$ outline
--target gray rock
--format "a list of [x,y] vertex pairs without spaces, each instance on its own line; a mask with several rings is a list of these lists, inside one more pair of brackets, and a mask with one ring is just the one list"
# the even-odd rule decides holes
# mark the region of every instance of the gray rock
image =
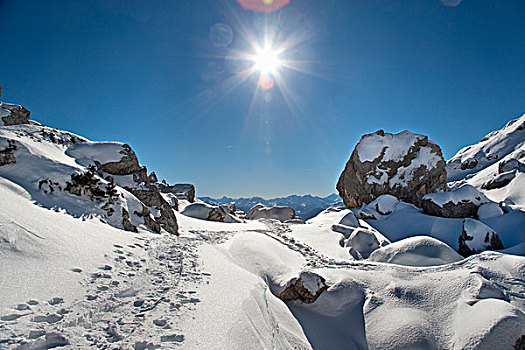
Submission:
[[125,175],[140,174],[139,178],[140,177],[148,178],[146,168],[141,166],[135,153],[128,144],[123,144],[123,149],[119,152],[123,155],[120,161],[116,162],[110,162],[100,165],[100,170],[101,170],[112,175]]
[[6,165],[8,164],[12,164],[16,163],[16,159],[14,155],[14,151],[18,148],[17,147],[14,140],[7,140],[8,144],[6,148],[2,149],[0,149],[0,166]]
[[[279,294],[279,298],[285,302],[289,302],[298,300],[308,304],[315,302],[322,293],[328,288],[323,277],[311,272],[301,272],[300,276],[291,280],[283,291]],[[315,284],[315,291],[310,290],[312,284]]]
[[19,105],[10,104],[2,103],[0,101],[0,115],[8,114],[6,116],[2,116],[1,119],[6,127],[7,126],[23,124],[29,124],[30,111],[23,107]]
[[404,131],[397,134],[386,133],[380,130],[375,133],[364,135],[355,148],[340,177],[336,187],[346,207],[359,207],[372,201],[383,194],[390,194],[401,200],[421,207],[422,197],[426,194],[443,190],[446,184],[446,177],[445,164],[440,147],[425,136]]
[[160,224],[156,222],[154,218],[152,216],[149,209],[145,206],[143,204],[143,207],[142,212],[135,211],[134,214],[144,219],[144,224],[153,231],[159,233],[161,232],[161,228]]
[[130,215],[128,211],[124,208],[122,208],[122,223],[124,230],[134,232],[138,232],[138,231],[137,227],[132,224],[130,219]]
[[156,220],[166,231],[173,234],[178,235],[178,227],[177,220],[172,207],[166,202],[161,205],[160,210],[161,215]]

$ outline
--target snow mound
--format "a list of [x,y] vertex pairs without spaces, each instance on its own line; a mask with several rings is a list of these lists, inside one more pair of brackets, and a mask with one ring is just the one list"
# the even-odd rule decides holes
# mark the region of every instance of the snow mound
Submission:
[[498,203],[490,202],[489,203],[485,203],[481,205],[478,209],[477,213],[478,219],[485,219],[500,216],[504,214],[504,212],[500,205]]
[[444,243],[434,238],[425,236],[417,236],[404,239],[390,244],[376,250],[369,256],[368,260],[378,262],[389,263],[408,266],[432,266],[443,265],[456,262],[464,259],[457,252]]

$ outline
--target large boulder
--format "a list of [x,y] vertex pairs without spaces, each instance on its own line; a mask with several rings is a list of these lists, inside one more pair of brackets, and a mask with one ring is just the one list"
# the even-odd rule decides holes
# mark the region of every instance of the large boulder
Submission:
[[483,204],[490,202],[486,196],[471,185],[464,185],[461,187],[451,191],[429,194],[423,197],[422,207],[424,212],[430,215],[451,218],[457,218],[476,217],[479,207]]
[[462,232],[458,239],[459,244],[458,253],[465,257],[479,253],[485,250],[498,250],[505,249],[497,233],[488,226],[479,221],[468,218],[463,221]]
[[290,207],[279,206],[275,206],[270,208],[263,205],[259,203],[250,209],[246,214],[245,218],[250,220],[265,219],[274,219],[278,220],[282,222],[296,218],[294,210]]
[[23,107],[19,105],[9,104],[0,102],[0,122],[1,120],[0,126],[4,125],[5,126],[17,125],[22,124],[29,124],[30,111]]
[[340,177],[336,187],[346,207],[359,207],[364,204],[368,204],[381,195],[390,194],[403,201],[408,202],[420,207],[423,195],[444,190],[446,185],[446,177],[445,164],[440,147],[425,136],[404,131],[397,134],[385,133],[382,129],[374,133],[364,135],[355,148]]

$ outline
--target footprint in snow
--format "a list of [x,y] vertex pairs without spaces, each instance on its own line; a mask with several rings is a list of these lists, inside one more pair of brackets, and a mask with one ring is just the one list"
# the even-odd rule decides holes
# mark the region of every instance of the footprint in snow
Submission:
[[183,342],[185,338],[184,335],[181,335],[173,334],[171,335],[161,336],[161,342]]
[[48,323],[50,324],[55,323],[61,320],[62,320],[63,316],[61,315],[55,314],[52,314],[48,315],[41,315],[33,317],[34,318],[30,321],[37,323]]
[[18,319],[19,318],[30,314],[31,313],[27,313],[25,314],[13,314],[5,315],[1,317],[0,318],[1,321],[13,321]]
[[47,302],[51,305],[56,305],[64,302],[64,299],[59,297],[55,297]]
[[30,306],[26,304],[18,304],[14,309],[19,311],[30,310]]

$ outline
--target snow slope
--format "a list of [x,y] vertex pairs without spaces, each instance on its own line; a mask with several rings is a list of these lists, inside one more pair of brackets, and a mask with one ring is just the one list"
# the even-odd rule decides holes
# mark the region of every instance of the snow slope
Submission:
[[519,118],[509,121],[505,127],[487,134],[479,143],[465,147],[447,162],[447,179],[451,187],[457,187],[465,183],[469,184],[479,189],[491,200],[497,202],[504,202],[514,208],[525,210],[525,165],[524,161],[525,153],[525,114]]

